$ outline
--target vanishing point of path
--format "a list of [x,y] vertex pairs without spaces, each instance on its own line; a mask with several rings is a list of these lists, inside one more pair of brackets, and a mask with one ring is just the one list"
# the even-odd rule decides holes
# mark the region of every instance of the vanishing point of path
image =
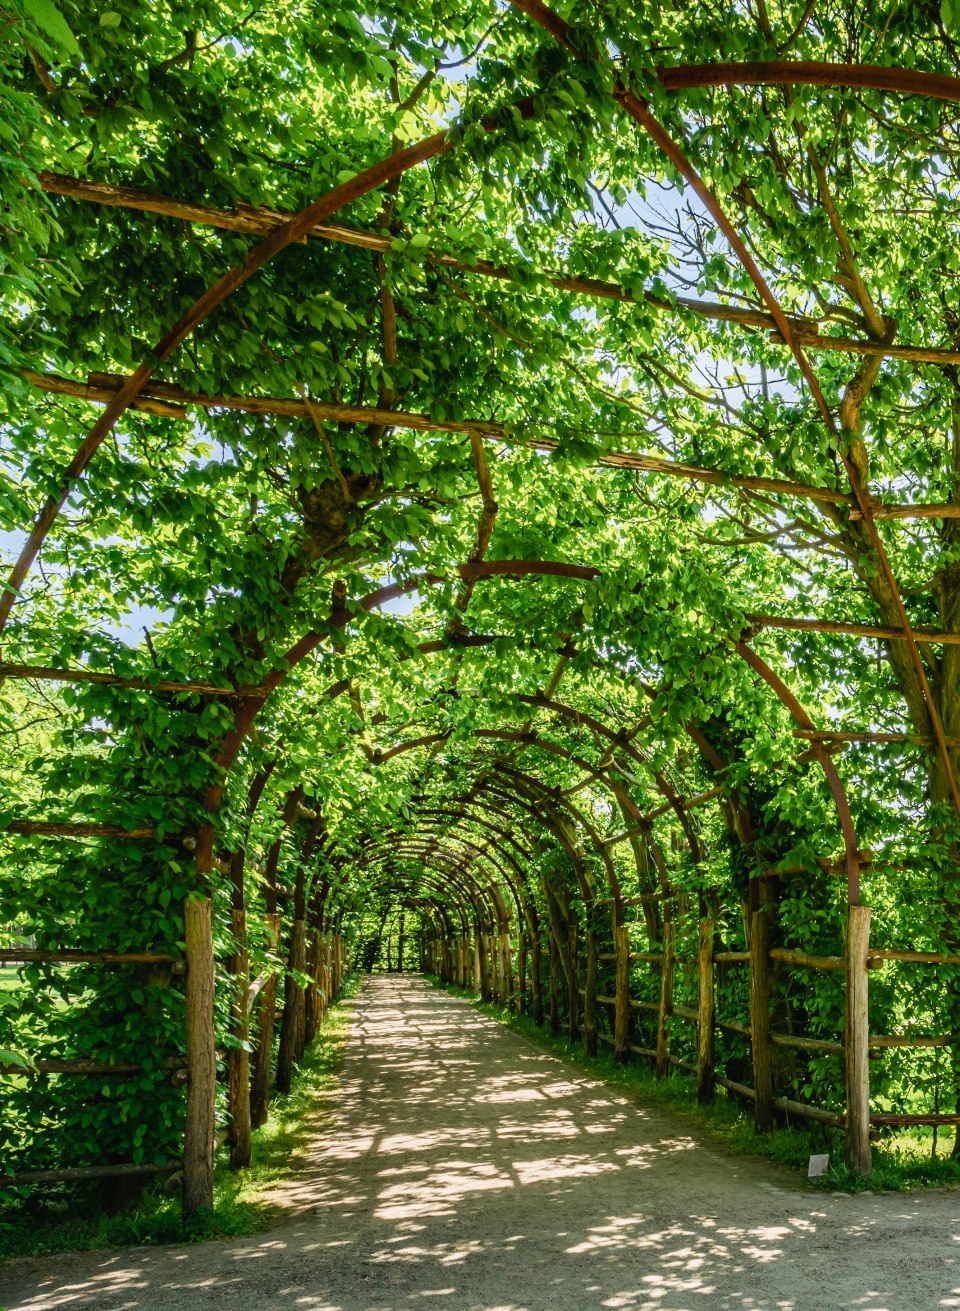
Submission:
[[0,1270],[0,1306],[12,1311],[95,1308],[99,1311],[190,1311],[204,1307],[249,1311],[578,1311],[599,1307],[633,1311],[836,1311],[924,1311],[960,1307],[960,1196],[953,1194],[830,1196],[801,1191],[783,1171],[700,1144],[670,1114],[646,1108],[597,1083],[416,977],[368,979],[358,999],[337,1102],[318,1122],[317,1135],[280,1191],[290,1217],[271,1232],[240,1240],[174,1248],[146,1248],[19,1262]]

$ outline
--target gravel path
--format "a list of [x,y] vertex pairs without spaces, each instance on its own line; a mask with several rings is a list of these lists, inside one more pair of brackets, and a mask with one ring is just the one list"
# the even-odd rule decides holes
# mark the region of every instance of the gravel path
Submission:
[[415,977],[367,980],[359,996],[337,1102],[277,1198],[291,1213],[283,1225],[253,1238],[176,1248],[147,1248],[25,1261],[0,1269],[0,1309],[34,1311],[65,1307],[101,1311],[188,1311],[204,1308],[256,1311],[577,1311],[610,1307],[628,1311],[836,1311],[924,1311],[960,1307],[960,1195],[826,1196],[802,1191],[781,1171],[701,1145],[669,1114],[628,1101]]

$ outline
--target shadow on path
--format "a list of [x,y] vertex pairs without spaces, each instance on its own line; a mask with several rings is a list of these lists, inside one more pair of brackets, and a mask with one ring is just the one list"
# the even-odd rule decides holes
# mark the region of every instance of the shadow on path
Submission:
[[237,1311],[578,1311],[591,1307],[641,1311],[822,1311],[924,1311],[960,1307],[960,1198],[955,1194],[828,1196],[801,1192],[777,1168],[724,1155],[690,1137],[669,1114],[637,1105],[415,977],[380,977],[366,981],[358,998],[335,1111],[271,1198],[290,1213],[276,1230],[247,1239],[174,1248],[146,1248],[17,1262],[0,1271],[0,1308],[17,1311],[69,1308],[121,1311],[183,1311],[222,1307]]

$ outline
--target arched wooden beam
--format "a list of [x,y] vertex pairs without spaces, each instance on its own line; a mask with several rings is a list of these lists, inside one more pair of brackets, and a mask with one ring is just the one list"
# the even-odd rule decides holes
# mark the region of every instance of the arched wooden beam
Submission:
[[698,838],[692,827],[689,815],[683,806],[682,799],[662,773],[654,769],[643,753],[621,733],[617,733],[601,721],[564,703],[546,697],[522,695],[518,698],[523,702],[543,708],[588,727],[623,752],[653,776],[655,785],[677,816],[688,843],[693,860],[698,863],[702,854]]
[[[480,924],[484,923],[481,909],[470,900],[464,900],[464,895],[451,880],[447,867],[428,858],[408,857],[417,860],[422,866],[416,887],[422,887],[440,910],[444,924],[448,932],[454,931],[457,926],[464,936],[469,932],[470,923]],[[382,860],[374,857],[370,862],[362,864],[361,868],[366,876],[373,881],[377,890],[392,895],[416,895],[413,880],[397,873],[379,869]]]
[[473,853],[470,864],[477,860],[486,860],[490,862],[509,889],[516,908],[518,920],[522,921],[526,914],[524,899],[514,881],[514,876],[500,863],[504,859],[512,866],[518,879],[523,883],[523,873],[515,860],[506,853],[498,851],[493,852],[459,833],[455,824],[443,829],[423,822],[424,816],[428,818],[451,812],[428,811],[421,808],[416,814],[413,827],[403,836],[392,829],[382,835],[382,840],[400,840],[404,836],[421,840],[435,841],[442,844],[448,842],[461,844]]
[[[471,894],[479,900],[489,898],[493,905],[498,923],[503,923],[509,918],[496,880],[481,866],[478,873],[473,867],[476,857],[458,851],[448,854],[443,848],[437,835],[422,838],[418,834],[402,835],[389,831],[383,834],[367,834],[358,845],[364,859],[383,851],[384,859],[393,854],[402,857],[402,853],[413,848],[436,851],[438,855],[443,855],[462,876],[465,886],[472,889]],[[454,862],[453,853],[460,858]]]
[[[775,320],[777,327],[798,365],[845,472],[880,569],[892,599],[926,705],[950,788],[955,811],[960,815],[960,790],[946,741],[944,730],[890,562],[875,522],[872,505],[814,371],[802,347],[794,327],[765,278],[746,243],[715,196],[678,145],[640,97],[623,83],[615,69],[611,69],[614,78],[612,98],[646,133],[690,185],[723,234]],[[579,60],[587,57],[571,39],[569,25],[539,0],[510,0],[511,4],[525,12]]]
[[[464,863],[454,860],[437,847],[406,844],[381,851],[376,849],[368,853],[359,868],[369,869],[394,857],[415,861],[426,867],[431,867],[456,889],[458,879],[468,880],[469,876]],[[459,889],[462,895],[467,896],[477,925],[485,928],[492,923],[502,924],[500,910],[492,896],[493,918],[486,917],[484,900],[479,894],[473,895],[464,888]],[[440,883],[437,891],[442,891],[444,884]]]
[[787,85],[872,90],[918,96],[950,102],[960,102],[960,78],[914,69],[868,64],[843,64],[826,62],[771,60],[748,62],[714,63],[657,68],[658,79],[665,90],[672,91],[715,86]]
[[[832,759],[819,740],[813,740],[811,748],[825,774],[837,811],[844,842],[847,873],[848,905],[860,905],[859,858],[855,829],[844,787]],[[814,729],[814,724],[799,701],[774,671],[745,642],[738,642],[736,649],[741,656],[771,687],[801,728]]]
[[[423,883],[431,892],[446,921],[450,927],[449,914],[451,906],[459,918],[461,930],[466,933],[470,918],[479,923],[482,917],[481,907],[469,890],[451,882],[449,869],[444,865],[425,863],[418,856],[408,858],[418,860],[424,867]],[[401,875],[392,873],[383,875],[382,880],[375,868],[381,861],[377,856],[370,863],[363,863],[358,867],[374,881],[375,886],[385,886],[391,891],[396,890],[390,881],[395,879],[400,881]],[[354,887],[349,889],[353,909],[364,890]]]
[[[209,315],[276,255],[305,236],[310,229],[349,204],[414,167],[453,149],[461,140],[454,124],[413,145],[397,150],[318,199],[270,233],[249,251],[243,262],[214,281],[162,337],[108,403],[61,476],[58,488],[44,503],[23,548],[10,573],[6,587],[0,591],[0,628],[2,632],[19,591],[51,528],[76,483],[107,436],[159,366],[207,319]],[[508,109],[524,118],[532,118],[535,111],[532,99],[517,101]],[[500,120],[490,116],[477,125],[488,134],[499,129]]]
[[[476,729],[470,735],[482,738],[502,738],[515,741],[552,752],[584,769],[620,798],[637,824],[643,824],[643,816],[625,790],[594,768],[590,763],[558,746],[533,734],[523,734],[507,731]],[[450,733],[423,735],[400,744],[387,752],[374,755],[374,763],[382,763],[406,752],[448,740]],[[609,854],[597,838],[598,849],[611,882],[611,893],[617,906],[621,905],[620,890]],[[553,798],[560,804],[564,804],[563,799]]]
[[[450,844],[458,841],[471,854],[462,860],[462,868],[465,874],[475,866],[479,860],[487,859],[508,887],[517,907],[518,917],[522,917],[522,908],[511,879],[494,858],[489,856],[483,848],[461,836],[445,832],[437,832],[429,828],[418,827],[408,834],[401,835],[392,830],[378,836],[380,843],[392,841],[397,845],[387,849],[398,851],[408,843],[415,842],[431,845],[438,850],[444,850],[450,845],[450,850],[460,857],[465,855]],[[497,912],[497,919],[501,928],[507,927],[510,918],[499,887],[494,878],[488,878],[488,888]]]

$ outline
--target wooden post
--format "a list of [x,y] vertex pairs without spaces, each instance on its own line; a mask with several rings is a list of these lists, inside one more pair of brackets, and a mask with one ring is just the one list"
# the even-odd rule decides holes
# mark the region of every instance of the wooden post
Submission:
[[614,931],[614,940],[616,960],[615,1013],[615,1032],[614,1057],[617,1062],[626,1063],[629,1058],[630,1030],[629,963],[629,933],[626,925],[618,925]]
[[182,1208],[184,1219],[189,1219],[202,1208],[211,1208],[213,1204],[213,1173],[216,1079],[216,1050],[214,1026],[214,967],[212,925],[212,903],[209,897],[188,897],[184,905],[186,962],[186,1035],[188,1076],[184,1143]]
[[500,935],[501,959],[501,972],[504,1003],[509,1005],[511,1010],[515,1009],[512,951],[509,928],[504,926]]
[[321,1012],[319,995],[320,955],[320,935],[315,927],[309,935],[307,954],[307,972],[311,981],[307,989],[305,1000],[304,1029],[304,1048],[314,1041],[317,1032]]
[[535,922],[531,932],[531,987],[534,1022],[540,1027],[544,1021],[542,990],[542,950],[540,936],[539,923]]
[[752,911],[750,922],[750,984],[751,1042],[754,1085],[756,1096],[754,1104],[755,1127],[758,1133],[767,1133],[773,1126],[773,1067],[770,1034],[769,924],[769,912],[763,909]]
[[658,1081],[664,1079],[669,1072],[669,1031],[668,1022],[672,1011],[674,968],[674,933],[672,920],[667,920],[663,926],[663,955],[661,981],[661,992],[658,1012],[655,1075]]
[[232,913],[232,933],[238,948],[229,965],[233,979],[233,993],[231,1003],[231,1034],[242,1045],[228,1049],[228,1088],[230,1163],[233,1170],[249,1166],[251,1159],[251,1125],[250,1120],[248,1039],[249,1035],[248,993],[249,981],[249,956],[245,909],[234,909]]
[[331,963],[332,955],[332,937],[328,929],[324,934],[322,952],[323,967],[322,978],[322,987],[323,993],[321,1014],[327,1009],[331,1001],[332,989],[332,967]]
[[303,1029],[304,989],[294,977],[293,972],[303,973],[305,966],[305,924],[302,918],[293,921],[287,973],[284,982],[284,1001],[276,1076],[276,1089],[283,1093],[289,1093],[292,1082],[293,1070]]
[[549,974],[549,1020],[551,1033],[556,1036],[560,1032],[559,1011],[559,982],[558,978],[559,952],[555,938],[552,930],[548,930]]
[[578,938],[576,917],[572,907],[568,904],[565,908],[568,916],[568,953],[569,957],[568,998],[569,1011],[568,1016],[568,1034],[571,1042],[576,1042],[580,1036],[580,1013],[578,985],[579,972],[578,967]]
[[491,1001],[491,987],[489,975],[488,936],[479,928],[477,934],[477,952],[479,979],[479,988],[481,999],[485,1002]]
[[711,1104],[715,1097],[715,999],[713,954],[714,922],[707,917],[700,920],[698,963],[699,987],[698,1012],[697,1099],[700,1104]]
[[585,990],[584,997],[584,1048],[589,1055],[595,1055],[597,1051],[596,999],[597,995],[597,958],[596,937],[591,918],[591,907],[587,906]]
[[491,999],[498,1002],[502,1000],[502,983],[499,966],[499,941],[498,934],[495,931],[488,933],[485,940],[487,945]]
[[845,1157],[847,1166],[859,1176],[869,1177],[872,1167],[869,1127],[870,1106],[869,1071],[868,973],[867,968],[871,911],[869,907],[851,904],[848,908],[846,953],[845,1058],[846,1100],[845,1133]]
[[[268,1109],[273,1036],[278,982],[277,977],[274,973],[265,983],[260,995],[260,1005],[256,1029],[257,1037],[253,1076],[250,1089],[251,1113],[251,1122],[254,1128],[262,1125],[268,1117]],[[274,952],[278,949],[281,923],[279,915],[268,913],[265,917],[268,950]]]
[[518,975],[517,996],[517,1013],[522,1016],[526,1014],[526,999],[527,949],[526,934],[521,924],[519,932],[517,971]]
[[401,909],[399,918],[397,952],[397,973],[403,973],[404,967],[403,963],[405,940],[405,912]]

